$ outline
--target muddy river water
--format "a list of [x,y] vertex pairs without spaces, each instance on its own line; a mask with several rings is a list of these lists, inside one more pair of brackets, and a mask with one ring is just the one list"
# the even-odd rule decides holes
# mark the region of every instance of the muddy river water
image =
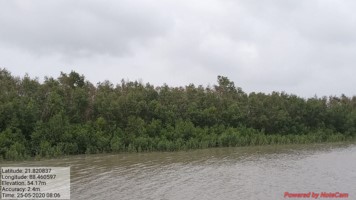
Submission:
[[318,199],[345,199],[349,200],[356,199],[356,144],[339,143],[335,144],[301,145],[222,148],[217,148],[176,152],[130,153],[71,156],[58,159],[20,162],[1,162],[0,166],[71,166],[71,199],[80,200],[123,199],[169,199],[176,200],[197,199],[252,199],[256,200],[293,199],[313,199],[311,198],[287,198],[286,193],[320,193],[348,194],[346,198],[324,198],[319,196]]

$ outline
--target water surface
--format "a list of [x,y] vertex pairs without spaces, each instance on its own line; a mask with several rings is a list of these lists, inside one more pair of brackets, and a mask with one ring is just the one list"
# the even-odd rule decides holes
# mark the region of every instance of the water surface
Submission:
[[223,148],[218,148],[177,152],[131,153],[90,155],[74,156],[58,159],[38,161],[14,162],[2,162],[0,166],[71,166],[71,199],[85,200],[98,199],[171,199],[175,200],[188,199],[252,199],[256,200],[283,199],[284,192],[341,192],[350,194],[348,200],[356,198],[356,144],[319,144],[317,145],[301,145]]

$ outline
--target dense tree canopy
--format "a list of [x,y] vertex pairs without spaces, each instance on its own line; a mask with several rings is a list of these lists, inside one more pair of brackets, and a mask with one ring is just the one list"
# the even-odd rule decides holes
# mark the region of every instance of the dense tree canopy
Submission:
[[348,140],[354,137],[356,132],[356,97],[336,96],[304,99],[294,95],[276,92],[270,94],[258,93],[247,94],[226,77],[218,75],[217,84],[211,87],[196,86],[192,84],[184,87],[155,86],[134,81],[123,81],[116,85],[106,81],[93,85],[77,72],[61,73],[57,79],[46,77],[42,83],[26,75],[21,78],[12,76],[6,69],[0,69],[0,159],[21,159],[32,156],[49,157],[72,154],[130,151],[149,151],[153,150],[168,151],[183,149],[225,146],[236,146],[283,143],[303,143]]

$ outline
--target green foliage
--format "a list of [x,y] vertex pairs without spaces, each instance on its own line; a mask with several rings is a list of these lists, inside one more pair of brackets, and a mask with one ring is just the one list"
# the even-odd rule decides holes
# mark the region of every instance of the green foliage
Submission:
[[10,160],[17,160],[24,159],[26,156],[26,149],[24,145],[20,143],[16,142],[14,144],[10,146],[10,147],[6,153],[5,155],[5,159]]
[[6,69],[0,69],[0,160],[17,160],[35,156],[40,157],[52,157],[75,154],[111,152],[174,151],[179,150],[214,147],[232,147],[236,146],[328,142],[351,140],[356,136],[356,97],[349,98],[344,95],[319,98],[315,97],[306,99],[284,93],[274,92],[270,94],[256,93],[247,94],[226,77],[218,75],[217,84],[210,87],[197,86],[193,84],[183,87],[170,87],[166,85],[158,87],[134,81],[123,81],[115,86],[107,80],[95,86],[78,73],[73,71],[68,74],[62,72],[58,78],[46,77],[43,83],[26,75],[22,78],[12,76]]

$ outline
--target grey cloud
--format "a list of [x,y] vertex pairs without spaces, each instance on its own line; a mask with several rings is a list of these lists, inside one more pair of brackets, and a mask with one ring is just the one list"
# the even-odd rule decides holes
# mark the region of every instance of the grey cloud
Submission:
[[167,18],[163,17],[151,3],[146,1],[136,2],[123,0],[119,1],[74,1],[64,0],[62,1],[31,1],[31,3],[24,1],[15,1],[8,3],[2,2],[0,25],[2,28],[0,35],[1,42],[10,45],[15,45],[37,54],[57,53],[68,56],[81,56],[97,54],[106,54],[117,55],[129,53],[133,45],[144,45],[147,40],[163,35],[168,28]]
[[[225,75],[248,92],[257,91],[269,92],[273,90],[289,92],[304,96],[342,94],[354,95],[356,80],[349,75],[356,74],[356,44],[356,16],[354,12],[356,5],[353,1],[323,0],[300,0],[296,1],[276,0],[265,1],[253,0],[246,1],[224,0],[189,1],[140,0],[100,1],[88,0],[70,1],[66,0],[58,1],[10,1],[0,0],[0,52],[7,52],[8,57],[2,65],[16,66],[26,63],[9,58],[18,56],[27,59],[29,66],[47,67],[45,71],[57,74],[61,67],[51,68],[50,63],[56,66],[65,66],[63,71],[75,66],[95,82],[109,79],[114,82],[119,82],[121,78],[140,79],[156,84],[184,85],[192,82],[198,84],[214,84],[217,75]],[[26,51],[26,57],[19,55]]]

